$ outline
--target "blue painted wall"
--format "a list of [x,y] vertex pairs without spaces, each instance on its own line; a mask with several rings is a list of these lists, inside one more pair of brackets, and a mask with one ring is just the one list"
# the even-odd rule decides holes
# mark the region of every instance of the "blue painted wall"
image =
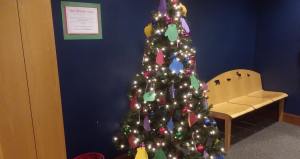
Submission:
[[[157,9],[157,0],[108,0],[71,0],[75,2],[100,3],[101,7],[103,31],[103,40],[63,40],[62,24],[60,4],[60,0],[51,0],[52,5],[59,74],[65,131],[67,155],[69,159],[84,153],[91,152],[99,152],[104,154],[106,158],[110,159],[126,152],[116,152],[115,146],[112,142],[112,137],[121,128],[117,125],[122,118],[124,113],[129,110],[129,103],[126,94],[136,73],[140,73],[143,53],[143,43],[145,39],[144,28],[150,21],[151,11]],[[250,69],[254,69],[254,59],[256,27],[256,8],[253,0],[198,0],[194,1],[186,0],[181,0],[188,9],[187,19],[192,23],[191,28],[193,41],[192,46],[196,47],[198,51],[197,56],[197,72],[201,79],[208,80],[221,73],[230,70],[239,68]]]
[[300,1],[292,0],[265,0],[258,3],[259,9],[257,31],[255,62],[255,70],[261,73],[263,86],[265,90],[279,91],[286,92],[289,96],[286,103],[285,112],[291,114],[300,115],[300,66],[299,56],[300,48]]

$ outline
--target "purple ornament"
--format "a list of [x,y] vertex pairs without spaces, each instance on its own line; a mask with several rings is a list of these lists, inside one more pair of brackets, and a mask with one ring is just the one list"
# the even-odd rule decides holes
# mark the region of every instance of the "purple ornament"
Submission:
[[170,17],[166,17],[165,21],[167,25],[168,24],[171,23],[171,18]]
[[191,76],[191,70],[189,69],[187,70],[186,71],[186,76]]
[[139,145],[141,146],[139,147],[145,147],[145,144],[143,143]]
[[208,104],[206,100],[205,99],[205,103],[206,111],[208,108]]
[[190,31],[189,27],[184,18],[181,18],[182,26],[185,30],[185,31],[189,33]]
[[166,13],[167,11],[167,5],[166,0],[160,0],[160,4],[158,8],[158,10],[163,17]]
[[202,85],[201,89],[202,87],[202,90],[208,90],[208,85],[207,84],[203,82]]
[[145,117],[144,122],[144,128],[147,132],[151,131],[150,124],[148,118],[149,117]]
[[192,32],[188,32],[184,31],[184,35],[185,37],[189,37],[191,33]]

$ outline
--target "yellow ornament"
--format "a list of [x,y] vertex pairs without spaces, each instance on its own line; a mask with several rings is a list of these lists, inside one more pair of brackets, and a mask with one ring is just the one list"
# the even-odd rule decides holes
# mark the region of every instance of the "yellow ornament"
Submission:
[[184,15],[186,18],[187,11],[186,7],[183,5],[182,4],[182,3],[179,4],[180,6],[183,10]]
[[144,31],[147,37],[147,38],[151,36],[152,28],[152,23],[149,24],[149,25],[145,27]]
[[215,143],[218,143],[220,141],[217,139],[216,138]]
[[137,149],[137,154],[135,158],[136,159],[148,159],[148,155],[145,149],[145,147],[141,147]]

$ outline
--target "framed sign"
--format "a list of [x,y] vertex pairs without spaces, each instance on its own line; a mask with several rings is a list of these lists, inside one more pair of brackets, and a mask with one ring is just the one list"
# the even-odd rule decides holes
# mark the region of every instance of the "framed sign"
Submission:
[[84,3],[74,2],[70,2],[62,1],[61,4],[62,15],[63,25],[64,39],[67,40],[90,39],[102,39],[101,15],[100,4]]

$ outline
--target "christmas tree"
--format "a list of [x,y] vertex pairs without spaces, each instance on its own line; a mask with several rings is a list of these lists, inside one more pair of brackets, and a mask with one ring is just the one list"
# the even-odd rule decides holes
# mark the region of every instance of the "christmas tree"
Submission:
[[187,45],[191,42],[189,23],[185,19],[187,12],[187,8],[176,0],[159,0],[158,12],[152,11],[151,23],[145,29],[146,36],[143,63],[142,61],[143,69],[141,74],[137,74],[128,95],[130,101],[130,110],[121,122],[122,130],[113,139],[116,144],[117,149],[129,149],[128,156],[134,155],[136,159],[145,159],[149,158],[160,159],[170,158],[191,159],[201,159],[210,157],[223,158],[224,150],[222,147],[224,141],[218,139],[219,133],[216,122],[209,115],[212,106],[208,106],[206,93],[208,90],[207,85],[203,82],[198,80],[198,76],[196,72],[196,50]]

